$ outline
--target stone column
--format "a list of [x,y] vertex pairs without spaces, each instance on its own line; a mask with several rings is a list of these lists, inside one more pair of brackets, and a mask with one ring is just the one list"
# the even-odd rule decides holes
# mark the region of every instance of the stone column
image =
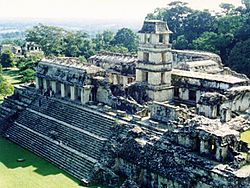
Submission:
[[83,104],[87,104],[85,103],[89,102],[89,98],[91,91],[92,87],[90,86],[84,86],[81,90],[81,103]]
[[39,89],[40,87],[40,80],[37,76],[36,78],[36,89]]
[[118,75],[117,74],[113,74],[113,83],[114,85],[118,84]]
[[208,154],[209,153],[209,149],[207,148],[209,148],[209,144],[207,140],[201,140],[200,143],[200,153],[204,154]]
[[123,86],[126,86],[128,83],[128,78],[125,76],[123,76]]
[[169,42],[169,36],[167,35],[162,36],[164,37],[163,42],[164,44],[168,44]]
[[71,98],[70,96],[71,100],[76,100],[76,90],[75,86],[70,86],[70,94]]
[[53,92],[54,90],[54,94],[56,94],[57,91],[55,90],[57,89],[56,86],[56,81],[51,81],[51,87]]
[[48,89],[47,81],[44,77],[43,79],[43,89],[46,90]]
[[221,112],[220,121],[223,123],[227,122],[231,120],[231,109],[224,107],[221,109]]
[[65,97],[65,91],[66,93],[65,89],[66,90],[65,84],[61,83],[61,97],[65,98],[63,97]]
[[221,145],[217,144],[216,153],[216,159],[219,161],[224,162],[222,161],[226,160],[228,151],[228,146],[226,145]]

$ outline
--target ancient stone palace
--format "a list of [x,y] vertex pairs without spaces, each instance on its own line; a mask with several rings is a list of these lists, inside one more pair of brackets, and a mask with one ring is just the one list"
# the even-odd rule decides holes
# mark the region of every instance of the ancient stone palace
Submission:
[[0,134],[23,147],[53,163],[81,181],[85,185],[92,185],[99,183],[113,187],[133,188],[138,187],[166,187],[201,188],[206,187],[245,188],[250,187],[250,148],[247,143],[241,140],[241,134],[250,128],[250,80],[244,75],[237,73],[222,65],[220,57],[215,54],[205,52],[177,50],[172,49],[169,40],[171,32],[165,22],[154,20],[145,20],[142,28],[139,32],[139,46],[137,56],[102,51],[91,57],[84,63],[75,58],[64,58],[44,59],[38,63],[35,85],[23,85],[16,88],[14,94],[6,98],[0,108]]

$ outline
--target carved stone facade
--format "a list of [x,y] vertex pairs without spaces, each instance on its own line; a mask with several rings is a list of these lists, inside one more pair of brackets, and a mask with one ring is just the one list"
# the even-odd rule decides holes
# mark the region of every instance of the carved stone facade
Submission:
[[227,187],[232,188],[239,187],[248,188],[250,183],[250,147],[241,138],[241,133],[250,129],[250,92],[249,79],[245,76],[232,71],[221,64],[219,56],[204,52],[172,50],[169,41],[170,32],[164,21],[146,21],[139,33],[140,39],[138,57],[102,52],[90,58],[88,63],[83,63],[72,58],[64,58],[52,60],[43,60],[38,63],[37,70],[36,88],[23,86],[16,89],[14,95],[6,99],[0,109],[0,132],[9,139],[56,164],[86,184],[100,182],[117,188],[119,180],[126,179],[121,187],[192,187],[196,188],[207,187]]

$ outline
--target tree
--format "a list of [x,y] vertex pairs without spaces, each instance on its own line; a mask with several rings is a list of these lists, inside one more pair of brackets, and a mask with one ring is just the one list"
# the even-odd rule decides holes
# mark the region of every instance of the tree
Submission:
[[0,62],[3,68],[5,68],[10,67],[14,65],[14,54],[10,51],[6,51],[2,52],[2,53],[0,57]]
[[32,69],[27,69],[25,70],[21,72],[20,71],[20,75],[22,75],[21,81],[24,82],[29,82],[35,80],[35,74],[36,72]]
[[173,47],[179,49],[190,49],[203,50],[217,53],[222,57],[222,62],[231,68],[241,73],[244,73],[250,76],[249,46],[250,30],[250,0],[241,0],[244,6],[236,7],[234,5],[226,3],[220,5],[221,11],[214,15],[207,10],[202,11],[194,10],[188,7],[187,4],[179,1],[171,2],[166,8],[157,8],[154,12],[147,15],[147,18],[152,19],[158,19],[167,21],[170,30],[174,32],[172,39]]
[[213,16],[207,11],[200,11],[196,10],[198,11],[194,11],[185,18],[185,21],[183,27],[185,38],[190,42],[191,42],[195,39],[201,35],[205,32],[215,32],[215,25],[216,21],[214,16]]
[[179,37],[178,35],[176,40],[173,40],[173,46],[175,49],[179,49],[181,50],[190,48],[189,47],[189,43],[187,39],[186,39],[184,35],[180,35]]
[[26,40],[30,42],[34,42],[39,45],[46,55],[58,55],[62,54],[63,48],[63,40],[66,33],[67,32],[63,29],[59,27],[51,26],[47,26],[40,24],[38,26],[34,26],[32,29],[28,30],[26,36]]
[[137,36],[133,31],[127,28],[123,28],[119,30],[118,31],[114,37],[113,41],[112,42],[113,45],[118,45],[122,46],[126,48],[131,52],[133,52],[137,51],[137,40],[138,42]]
[[9,83],[0,75],[0,95],[4,96],[11,95],[13,93],[14,89],[14,87]]
[[245,6],[247,10],[248,9],[249,11],[250,7],[250,0],[242,0],[242,2]]
[[165,8],[158,8],[155,10],[153,14],[148,14],[146,18],[149,19],[157,19],[166,21],[170,29],[173,33],[173,40],[177,40],[177,36],[182,35],[184,34],[184,30],[183,25],[184,27],[186,17],[192,13],[193,11],[192,9],[187,6],[187,3],[179,1],[175,1],[170,3],[169,3],[167,7]]
[[248,40],[240,42],[237,43],[232,50],[229,56],[227,64],[229,66],[234,70],[245,74],[249,77],[250,77],[250,39],[248,39]]
[[193,47],[198,50],[210,51],[211,52],[218,53],[217,48],[217,40],[219,36],[216,33],[212,32],[204,32],[202,35],[193,41]]
[[232,13],[234,14],[235,8],[235,6],[231,4],[227,3],[222,3],[219,5],[222,10],[222,14],[223,13],[226,15],[228,15]]

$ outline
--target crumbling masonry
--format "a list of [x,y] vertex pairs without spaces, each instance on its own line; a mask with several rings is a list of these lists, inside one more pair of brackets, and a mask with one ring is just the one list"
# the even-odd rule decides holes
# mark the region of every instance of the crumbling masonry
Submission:
[[168,40],[171,32],[163,21],[146,20],[142,28],[139,32],[139,43],[138,56],[101,52],[90,58],[88,63],[82,63],[75,58],[45,59],[37,65],[36,86],[21,86],[15,89],[14,95],[6,98],[0,109],[0,132],[3,136],[55,164],[80,180],[86,185],[99,182],[116,188],[121,182],[123,187],[220,187],[245,188],[250,187],[250,149],[247,143],[241,140],[240,133],[250,129],[250,90],[249,79],[244,75],[239,74],[223,66],[219,57],[214,54],[203,52],[173,50]]

